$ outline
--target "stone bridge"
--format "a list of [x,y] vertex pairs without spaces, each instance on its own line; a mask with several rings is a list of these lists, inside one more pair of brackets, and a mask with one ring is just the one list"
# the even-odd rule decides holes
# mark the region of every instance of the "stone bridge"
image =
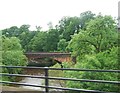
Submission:
[[71,53],[67,53],[53,52],[29,52],[25,53],[26,57],[31,60],[33,60],[39,58],[51,58],[60,62],[71,62],[71,61],[75,62],[75,57],[71,57]]

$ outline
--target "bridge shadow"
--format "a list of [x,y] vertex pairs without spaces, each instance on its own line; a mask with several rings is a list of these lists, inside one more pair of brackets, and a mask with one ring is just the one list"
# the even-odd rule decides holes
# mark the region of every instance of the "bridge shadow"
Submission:
[[62,62],[59,61],[52,58],[45,57],[43,58],[39,58],[29,59],[28,61],[28,65],[26,66],[30,66],[43,67],[49,67],[53,66],[58,63],[61,67],[62,69],[63,67]]

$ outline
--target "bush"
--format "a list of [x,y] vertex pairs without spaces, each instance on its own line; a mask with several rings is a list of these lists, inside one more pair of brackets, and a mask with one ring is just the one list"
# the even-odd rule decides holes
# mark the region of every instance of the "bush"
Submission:
[[[118,57],[117,53],[118,49],[117,48],[113,48],[110,50],[108,50],[104,52],[101,52],[95,55],[85,55],[84,59],[80,60],[79,61],[75,66],[75,68],[88,69],[93,69],[110,70],[117,70],[118,68]],[[117,81],[118,81],[118,73],[98,72],[83,72],[67,71],[66,74],[67,74],[66,77],[72,78],[85,79],[100,80]],[[68,81],[66,85],[69,87],[75,88],[88,89],[96,90],[107,91],[111,91],[120,92],[120,88],[117,86],[119,85],[99,83],[85,82],[78,82]]]
[[[25,55],[23,53],[22,47],[21,47],[19,39],[18,39],[15,37],[8,38],[4,37],[2,39],[3,42],[2,43],[3,50],[2,51],[2,63],[0,65],[11,66],[26,66],[27,64],[27,59]],[[5,68],[7,69],[2,69],[2,73],[17,74],[21,73],[22,69],[18,68],[14,69],[16,68],[13,69],[11,68]],[[10,77],[12,78],[7,77],[3,77],[2,79],[8,81],[15,81],[15,77]]]

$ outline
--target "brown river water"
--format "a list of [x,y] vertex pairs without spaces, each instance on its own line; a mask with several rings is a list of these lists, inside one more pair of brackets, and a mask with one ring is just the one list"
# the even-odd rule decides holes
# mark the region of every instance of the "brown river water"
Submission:
[[[22,77],[22,80],[18,82],[22,83],[34,85],[44,85],[44,79],[36,78],[26,77]],[[23,74],[30,75],[35,75],[44,76],[44,71],[43,70],[35,69],[24,69]],[[20,88],[31,89],[36,90],[40,90],[40,91],[45,89],[39,87],[25,86],[19,86]]]
[[[18,82],[22,83],[34,85],[44,85],[45,84],[45,80],[40,78],[35,78],[27,77],[23,77],[18,79],[21,80]],[[36,69],[24,69],[23,74],[30,75],[44,76],[45,75],[44,70]],[[64,86],[63,81],[59,81],[51,80],[49,82],[50,87],[51,86],[63,87]],[[18,86],[21,88],[28,89],[37,90],[44,91],[45,89],[40,87],[26,86]],[[56,91],[58,90],[55,89],[51,89]]]

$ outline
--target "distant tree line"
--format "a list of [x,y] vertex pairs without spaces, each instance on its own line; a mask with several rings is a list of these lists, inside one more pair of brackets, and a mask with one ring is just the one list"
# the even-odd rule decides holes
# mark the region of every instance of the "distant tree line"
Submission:
[[80,14],[80,17],[63,17],[55,27],[54,29],[51,22],[48,24],[49,28],[47,31],[42,31],[40,26],[36,26],[36,30],[32,31],[30,31],[30,25],[23,25],[18,28],[17,26],[13,26],[9,28],[3,29],[1,34],[7,37],[16,37],[20,40],[20,44],[21,44],[23,49],[27,52],[28,51],[39,51],[43,52],[58,51],[69,51],[66,48],[68,44],[71,39],[71,36],[80,32],[80,30],[82,30],[86,29],[86,22],[89,22],[90,20],[95,18],[95,13],[94,15],[91,11],[87,11]]

